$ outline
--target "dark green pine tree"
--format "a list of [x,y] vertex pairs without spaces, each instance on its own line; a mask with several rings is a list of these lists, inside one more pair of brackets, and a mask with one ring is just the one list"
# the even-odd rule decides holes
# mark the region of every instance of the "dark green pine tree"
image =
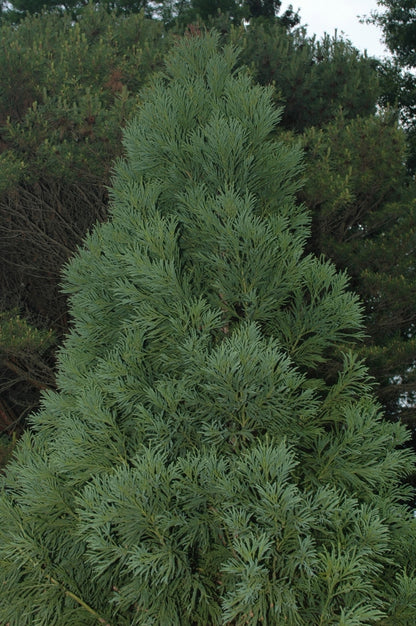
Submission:
[[118,163],[113,187],[112,220],[94,230],[67,270],[66,285],[72,296],[73,328],[60,355],[59,392],[47,394],[2,481],[0,504],[0,623],[12,626],[126,625],[199,626],[227,624],[309,625],[414,624],[416,613],[416,523],[407,504],[411,495],[402,480],[413,469],[413,456],[400,448],[408,437],[402,425],[383,422],[364,368],[351,351],[345,354],[339,378],[331,385],[314,374],[334,348],[359,336],[361,313],[357,298],[346,290],[347,278],[326,261],[303,254],[309,231],[309,215],[294,201],[302,170],[300,152],[269,138],[281,114],[271,106],[271,90],[254,85],[244,72],[234,72],[236,54],[229,46],[219,53],[216,35],[184,39],[171,54],[165,72],[146,93],[138,116],[125,131],[126,161]]
[[374,11],[368,21],[372,22],[382,29],[384,41],[393,58],[385,60],[380,64],[379,72],[382,91],[381,96],[381,102],[397,108],[399,112],[401,124],[406,131],[408,146],[408,154],[407,163],[410,171],[413,175],[416,170],[416,81],[415,73],[416,63],[416,0],[377,0],[377,4],[381,11]]
[[414,244],[416,228],[416,190],[414,178],[407,173],[405,134],[389,111],[373,116],[348,120],[341,114],[331,123],[319,128],[310,128],[303,135],[307,183],[298,195],[313,214],[311,236],[307,245],[308,250],[325,254],[340,269],[348,268],[352,287],[360,296],[365,309],[366,336],[359,349],[377,383],[376,392],[387,417],[393,420],[400,419],[411,428],[416,445],[416,270],[414,262]]

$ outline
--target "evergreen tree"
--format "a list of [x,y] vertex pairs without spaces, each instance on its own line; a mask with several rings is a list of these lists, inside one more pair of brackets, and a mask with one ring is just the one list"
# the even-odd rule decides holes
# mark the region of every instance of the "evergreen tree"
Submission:
[[243,18],[247,16],[247,11],[240,0],[166,0],[155,3],[155,12],[164,22],[169,27],[182,33],[185,28],[192,24],[198,24],[202,23],[211,25],[219,19],[226,25],[227,31],[233,21],[240,23]]
[[367,336],[360,349],[373,376],[377,381],[377,393],[389,419],[401,419],[411,426],[416,438],[416,338],[415,334],[416,314],[416,277],[413,259],[416,217],[415,184],[406,167],[406,143],[404,131],[398,127],[394,116],[387,112],[374,116],[348,120],[341,114],[331,123],[323,127],[307,129],[301,140],[306,151],[307,181],[299,196],[312,212],[312,234],[307,250],[325,254],[340,269],[348,269],[354,290],[358,292],[364,304]]
[[[248,8],[249,16],[253,18],[261,17],[262,18],[272,19],[277,16],[281,8],[282,3],[281,0],[246,0],[246,4]],[[295,27],[300,21],[299,13],[293,11],[293,6],[290,4],[279,20],[285,27]]]
[[53,13],[59,15],[70,15],[75,20],[88,4],[95,7],[104,8],[109,12],[125,13],[129,14],[143,12],[147,17],[151,17],[153,12],[153,3],[148,0],[107,0],[103,2],[96,3],[91,0],[66,0],[62,2],[55,0],[12,0],[9,2],[5,2],[0,5],[0,21],[7,23],[16,23],[28,15],[39,15],[44,12]]
[[202,21],[206,25],[212,25],[218,15],[226,16],[226,20],[220,20],[227,31],[232,23],[241,23],[242,19],[254,21],[258,19],[272,23],[278,23],[285,28],[289,29],[299,24],[300,18],[298,12],[295,13],[291,4],[281,15],[278,15],[282,4],[280,0],[175,0],[164,0],[153,3],[157,13],[170,25],[175,21],[181,25]]
[[[285,104],[281,126],[296,131],[303,131],[302,142],[307,152],[306,182],[300,196],[312,213],[312,234],[307,250],[328,256],[339,269],[348,269],[354,290],[358,292],[365,304],[366,338],[361,352],[377,382],[377,394],[389,419],[401,419],[412,426],[415,447],[416,349],[415,327],[416,315],[416,288],[414,267],[415,197],[414,181],[407,168],[408,148],[405,140],[411,138],[410,127],[398,128],[396,116],[391,109],[376,113],[380,90],[375,60],[361,55],[351,44],[341,39],[327,37],[318,42],[308,37],[303,29],[288,34],[279,25],[251,24],[243,38],[235,29],[231,36],[243,44],[242,56],[246,63],[252,65],[255,78],[262,84],[274,83],[278,100]],[[387,74],[381,78],[382,90],[386,88]],[[383,105],[389,102],[385,91],[381,99]],[[413,107],[416,100],[407,92]],[[292,132],[287,139],[294,141]]]
[[71,293],[73,328],[60,355],[59,392],[45,394],[43,410],[33,417],[33,431],[25,434],[3,480],[0,502],[0,621],[11,626],[90,624],[135,625],[295,624],[413,624],[416,613],[416,524],[406,503],[411,493],[401,482],[413,466],[413,456],[399,448],[408,438],[403,426],[382,421],[365,369],[352,352],[345,352],[337,381],[331,384],[315,375],[330,349],[361,335],[361,313],[357,298],[346,290],[347,278],[322,259],[304,253],[310,217],[294,202],[302,168],[300,151],[269,138],[281,114],[271,105],[271,90],[252,84],[245,72],[235,72],[236,54],[230,46],[218,53],[218,38],[212,34],[182,41],[167,62],[166,71],[144,95],[139,115],[124,132],[127,159],[117,164],[112,193],[112,220],[96,227],[66,271],[66,289]]
[[416,81],[415,77],[416,59],[416,0],[378,0],[377,4],[383,11],[374,11],[369,21],[376,24],[382,28],[384,40],[392,55],[392,59],[385,60],[380,65],[379,71],[383,90],[382,97],[382,103],[397,107],[399,111],[401,122],[407,133],[409,152],[407,161],[409,169],[413,174],[416,170]]
[[297,131],[302,131],[311,126],[321,126],[336,118],[341,107],[346,118],[353,119],[358,115],[362,117],[375,113],[379,91],[375,60],[359,53],[349,42],[336,37],[325,36],[322,40],[318,41],[310,37],[303,27],[290,32],[278,21],[269,23],[261,20],[252,20],[248,28],[232,29],[230,40],[242,46],[241,61],[252,67],[254,79],[263,85],[274,85],[276,97],[284,106],[282,125],[286,128]]
[[375,12],[372,16],[372,21],[382,27],[385,42],[389,49],[398,59],[402,66],[411,67],[416,67],[416,4],[415,0],[377,0],[378,6],[385,10],[381,12]]

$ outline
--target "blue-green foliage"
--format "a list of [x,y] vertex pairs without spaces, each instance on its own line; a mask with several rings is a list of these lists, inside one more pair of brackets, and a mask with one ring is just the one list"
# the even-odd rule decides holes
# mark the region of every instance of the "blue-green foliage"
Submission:
[[33,433],[26,433],[5,478],[0,503],[0,620],[14,626],[88,624],[180,626],[228,624],[309,625],[412,624],[416,615],[415,522],[404,503],[410,495],[402,483],[414,460],[399,447],[408,437],[402,426],[382,421],[364,366],[348,351],[333,382],[319,380],[314,373],[332,349],[361,335],[361,312],[356,297],[347,291],[347,278],[326,261],[302,253],[309,230],[309,216],[293,200],[301,179],[301,153],[269,138],[279,118],[269,90],[253,85],[245,73],[235,73],[236,53],[230,46],[219,54],[216,34],[182,40],[169,57],[165,72],[146,93],[140,111],[123,136],[127,158],[115,166],[111,222],[96,227],[66,271],[66,290],[71,294],[73,328],[60,355],[59,392],[45,395],[43,410],[33,418]]

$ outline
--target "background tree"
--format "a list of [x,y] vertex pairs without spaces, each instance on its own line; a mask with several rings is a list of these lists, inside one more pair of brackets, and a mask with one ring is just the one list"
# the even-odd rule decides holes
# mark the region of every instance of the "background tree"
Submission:
[[241,23],[242,18],[247,16],[247,12],[243,2],[236,0],[177,0],[179,1],[163,2],[158,3],[157,12],[169,29],[170,27],[180,34],[183,34],[185,28],[190,24],[211,26],[219,20],[227,32],[232,22]]
[[60,355],[59,392],[45,394],[43,410],[33,418],[33,433],[25,433],[3,482],[0,501],[0,619],[12,626],[64,624],[182,624],[299,623],[409,624],[416,614],[415,521],[405,503],[411,492],[400,483],[413,464],[413,457],[398,447],[408,438],[403,426],[382,421],[363,367],[352,352],[346,352],[338,379],[332,384],[316,376],[316,367],[326,361],[326,351],[361,334],[361,313],[356,297],[346,290],[347,278],[326,261],[303,253],[310,217],[295,201],[301,167],[301,151],[269,138],[280,114],[271,104],[271,90],[253,85],[245,73],[232,71],[237,61],[232,47],[217,53],[216,35],[183,40],[169,57],[166,72],[147,93],[138,115],[123,135],[128,160],[117,163],[111,221],[95,228],[66,271],[66,284],[72,300],[73,328]]
[[70,15],[72,19],[77,19],[77,17],[89,3],[96,6],[97,8],[104,9],[111,13],[125,13],[129,14],[143,12],[149,18],[151,18],[154,10],[154,3],[147,0],[112,0],[96,3],[89,0],[65,0],[65,2],[61,2],[54,0],[15,0],[2,3],[1,20],[6,23],[15,23],[29,15],[39,15],[45,12],[61,15]]
[[[262,18],[272,19],[276,17],[280,11],[282,3],[281,0],[247,0],[246,2],[250,17],[255,18],[263,17]],[[289,5],[284,14],[280,17],[281,25],[293,27],[300,23],[299,12],[295,13],[292,5]]]
[[241,62],[252,68],[255,80],[264,85],[274,85],[276,92],[276,101],[284,106],[282,123],[285,128],[301,132],[309,126],[320,126],[335,118],[342,107],[345,117],[365,116],[375,114],[379,90],[375,60],[362,55],[347,41],[326,36],[320,42],[308,36],[305,29],[299,28],[290,32],[279,23],[265,23],[260,20],[251,22],[249,29],[233,29],[230,36],[232,42],[242,47]]
[[234,29],[230,37],[243,43],[242,55],[258,82],[275,85],[276,101],[284,104],[282,126],[292,131],[287,140],[292,143],[302,133],[302,143],[307,152],[306,182],[300,197],[312,211],[312,234],[308,248],[333,260],[339,269],[346,269],[352,276],[354,288],[362,297],[366,307],[366,324],[368,336],[363,354],[379,385],[378,394],[389,419],[402,419],[414,428],[415,418],[414,401],[416,390],[414,367],[416,352],[414,336],[415,289],[414,276],[415,190],[413,178],[404,168],[409,152],[409,128],[399,130],[393,110],[385,109],[383,114],[377,112],[378,103],[388,104],[383,95],[386,77],[376,60],[362,56],[346,41],[327,37],[320,41],[308,38],[304,29],[289,33],[278,25],[252,24],[244,38]]
[[385,42],[389,49],[395,56],[401,65],[407,67],[416,67],[416,13],[415,15],[416,3],[414,0],[378,0],[377,3],[383,10],[382,12],[375,12],[373,18],[383,30],[384,38]]
[[195,22],[211,27],[219,15],[226,16],[226,20],[221,20],[221,25],[228,31],[231,24],[241,24],[242,19],[249,20],[260,18],[269,22],[276,22],[289,29],[295,27],[300,21],[299,13],[295,13],[291,4],[280,16],[281,0],[269,2],[245,0],[179,0],[156,3],[156,10],[165,22],[171,25],[176,21],[182,29],[184,25]]
[[379,0],[378,4],[382,11],[373,13],[371,21],[381,27],[385,42],[392,55],[392,60],[385,60],[380,66],[380,75],[382,79],[382,102],[398,108],[400,120],[406,130],[409,148],[408,165],[411,172],[416,171],[416,83],[414,70],[416,66],[416,0]]
[[317,253],[323,253],[333,260],[339,268],[347,269],[352,279],[352,285],[364,301],[367,336],[361,352],[378,384],[377,393],[390,418],[401,419],[410,424],[415,432],[415,382],[416,339],[414,333],[416,318],[416,276],[413,262],[416,221],[415,185],[405,166],[407,149],[404,131],[398,127],[394,116],[386,114],[348,120],[341,114],[326,127],[308,129],[303,136],[307,165],[307,181],[300,196],[313,213],[312,236],[307,247]]
[[13,330],[22,333],[20,347],[7,326],[1,328],[0,355],[0,384],[3,408],[0,418],[1,427],[8,429],[23,424],[24,417],[38,404],[39,390],[54,384],[54,362],[50,340],[45,344],[43,338],[45,331],[59,341],[67,328],[67,302],[60,290],[60,270],[93,223],[107,217],[107,191],[113,159],[120,153],[121,128],[137,107],[139,89],[149,74],[158,68],[167,38],[162,38],[162,26],[139,15],[119,17],[91,6],[84,9],[76,24],[72,23],[71,17],[46,14],[22,20],[17,27],[3,26],[1,30],[0,57],[0,258],[1,325],[11,318],[9,313],[17,310],[24,322],[32,327],[32,338],[40,334],[39,343],[26,341],[26,327],[15,317]]

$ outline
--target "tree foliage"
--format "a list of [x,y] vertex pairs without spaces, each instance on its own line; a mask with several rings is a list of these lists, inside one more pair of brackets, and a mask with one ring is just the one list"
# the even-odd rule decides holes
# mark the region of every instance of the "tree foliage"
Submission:
[[[282,4],[281,0],[247,0],[246,3],[248,8],[249,16],[252,18],[260,18],[273,19],[279,14]],[[290,4],[283,14],[280,16],[279,21],[284,27],[295,27],[300,21],[299,12],[295,13],[293,10],[293,6]]]
[[249,30],[234,29],[231,34],[231,41],[242,47],[241,62],[252,68],[255,80],[264,85],[275,85],[277,101],[284,105],[282,124],[287,128],[298,131],[302,131],[309,126],[320,126],[334,119],[341,107],[346,117],[351,118],[370,115],[375,112],[379,89],[374,59],[362,55],[347,41],[326,36],[320,41],[308,36],[306,30],[301,28],[289,33],[280,23],[266,24],[260,20],[251,24]]
[[373,19],[378,25],[382,27],[385,42],[391,52],[398,58],[400,65],[410,67],[416,67],[416,4],[414,0],[378,0],[376,4],[384,10],[381,12],[375,12]]
[[[279,16],[282,0],[139,0],[108,0],[94,4],[102,9],[120,14],[132,14],[142,12],[148,18],[157,18],[170,25],[176,21],[183,25],[191,23],[197,20],[201,20],[205,23],[219,14],[225,15],[233,21],[241,22],[243,18],[248,20],[259,18],[270,21],[277,21],[287,28],[292,28],[300,22],[299,13],[294,11],[291,5]],[[83,10],[86,3],[82,0],[67,0],[62,3],[52,0],[12,0],[14,1],[0,3],[0,17],[7,23],[17,22],[27,15],[40,14],[45,11],[58,14],[70,14],[74,20]]]
[[356,296],[347,291],[347,277],[322,258],[303,254],[311,218],[295,200],[302,168],[300,150],[271,138],[281,113],[271,105],[272,90],[254,85],[246,73],[235,71],[236,55],[231,46],[218,53],[218,36],[185,38],[168,57],[166,71],[144,95],[138,115],[123,133],[127,160],[118,161],[112,191],[112,219],[91,232],[66,270],[66,288],[71,294],[72,330],[60,354],[59,391],[45,394],[42,411],[33,417],[33,430],[25,434],[3,481],[0,502],[0,619],[12,626],[90,624],[281,624],[411,624],[416,609],[415,548],[416,524],[405,503],[411,494],[401,480],[413,468],[414,457],[400,448],[408,436],[403,426],[382,421],[365,369],[354,353],[346,350],[335,382],[315,376],[330,351],[362,334],[362,315]]
[[154,3],[148,0],[107,0],[103,2],[92,2],[92,0],[65,0],[63,3],[56,0],[13,0],[1,3],[2,9],[0,13],[1,20],[6,23],[17,23],[29,15],[40,15],[45,12],[61,16],[69,15],[74,20],[84,11],[85,7],[89,4],[100,10],[104,10],[109,13],[126,14],[137,14],[141,12],[147,17],[151,18],[154,11]]
[[[95,221],[105,219],[107,214],[107,191],[113,159],[120,153],[121,128],[137,106],[139,88],[159,65],[165,43],[160,24],[146,20],[142,15],[119,18],[89,5],[74,24],[70,17],[47,14],[28,18],[15,27],[4,25],[1,30],[0,59],[0,266],[1,310],[6,312],[17,308],[33,328],[33,332],[53,329],[57,338],[67,330],[66,300],[60,292],[60,270]],[[9,419],[1,419],[2,426],[21,421],[37,403],[39,389],[54,383],[54,362],[49,351],[27,351],[23,334],[21,351],[14,342],[0,354],[0,385]]]
[[414,402],[416,387],[414,368],[416,353],[414,334],[415,289],[413,260],[415,227],[414,183],[405,166],[409,156],[409,127],[398,129],[397,117],[391,108],[377,114],[377,102],[389,105],[385,98],[386,64],[380,67],[375,60],[359,54],[348,42],[327,37],[317,42],[308,38],[302,29],[290,34],[277,25],[270,27],[259,23],[251,26],[244,39],[236,30],[231,33],[234,42],[243,42],[243,57],[258,82],[275,85],[276,101],[285,104],[281,124],[292,131],[287,138],[292,143],[302,131],[302,142],[307,154],[306,182],[300,197],[312,212],[312,235],[307,248],[334,260],[339,269],[345,269],[352,275],[353,285],[365,303],[367,337],[363,351],[372,374],[379,384],[378,393],[388,417],[395,420],[399,417],[414,426],[415,422]]
[[209,24],[213,20],[219,16],[223,15],[227,24],[234,21],[240,22],[247,14],[245,3],[235,0],[180,0],[171,2],[162,2],[158,3],[157,11],[159,15],[168,26],[175,26],[181,33],[187,25],[195,23]]
[[306,152],[308,181],[301,193],[301,198],[313,212],[312,233],[308,248],[318,253],[325,253],[339,268],[348,269],[354,289],[359,293],[365,305],[367,338],[362,352],[378,385],[378,395],[390,417],[415,424],[415,374],[416,340],[414,335],[416,303],[416,279],[413,262],[416,221],[415,187],[413,179],[409,177],[405,166],[407,149],[403,130],[398,127],[394,116],[387,114],[347,121],[342,114],[335,121],[321,128],[312,128],[305,132],[303,142]]
[[401,123],[406,129],[409,148],[408,161],[409,170],[414,173],[416,169],[416,110],[415,106],[416,84],[414,70],[416,66],[416,4],[414,0],[380,0],[376,3],[383,11],[374,11],[370,20],[382,28],[384,40],[392,56],[392,60],[385,60],[380,67],[380,74],[382,78],[382,102],[398,108]]

